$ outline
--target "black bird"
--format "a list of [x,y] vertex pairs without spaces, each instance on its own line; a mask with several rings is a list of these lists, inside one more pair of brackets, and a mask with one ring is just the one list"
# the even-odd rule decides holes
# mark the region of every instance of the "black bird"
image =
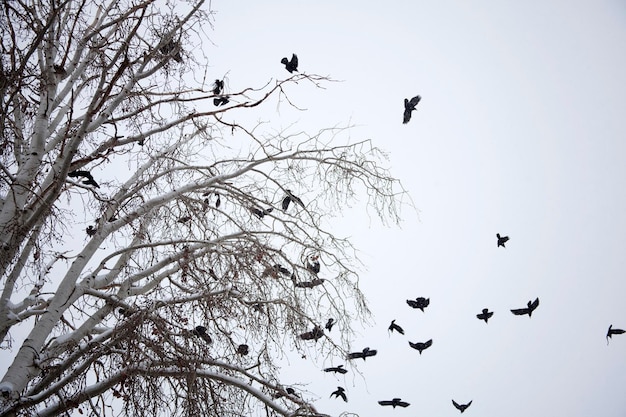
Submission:
[[223,80],[216,79],[214,85],[213,89],[212,91],[214,95],[220,95],[222,92],[224,87],[224,83]]
[[505,248],[505,244],[509,239],[509,237],[507,236],[502,236],[498,233],[496,234],[497,238],[497,246],[499,247],[501,246]]
[[430,301],[429,298],[419,297],[414,300],[406,300],[407,304],[413,308],[422,310],[424,313],[424,308],[428,307]]
[[316,286],[322,285],[325,281],[325,279],[315,279],[311,281],[306,281],[296,282],[294,283],[295,287],[302,288],[313,288]]
[[345,393],[345,389],[343,387],[339,386],[338,386],[336,391],[335,391],[332,393],[331,393],[330,397],[335,396],[335,398],[341,397],[346,403],[347,401],[347,397]]
[[286,268],[280,264],[276,264],[273,266],[273,270],[278,273],[282,274],[286,276],[290,276],[291,274],[290,270]]
[[487,308],[483,308],[485,309],[482,309],[482,313],[478,314],[477,313],[477,318],[481,320],[483,320],[487,323],[488,323],[488,319],[492,317],[494,313],[493,312],[489,312]]
[[285,65],[286,70],[290,72],[291,73],[293,73],[293,71],[298,71],[297,66],[298,68],[298,58],[296,54],[292,54],[292,57],[290,62],[286,57],[282,58],[281,63]]
[[283,198],[282,203],[282,207],[283,211],[286,211],[292,201],[304,208],[304,204],[300,198],[292,194],[291,190],[287,189],[285,190],[287,195]]
[[[298,396],[296,392],[293,388],[289,387],[288,386],[285,390],[287,394],[295,396]],[[275,398],[275,399],[283,397],[284,395],[282,392],[278,391],[271,397]]]
[[375,356],[377,354],[377,350],[370,349],[369,347],[365,347],[361,352],[357,352],[349,353],[348,355],[348,359],[356,359],[361,358],[365,361],[367,357]]
[[407,402],[402,401],[400,398],[394,398],[391,400],[386,400],[378,401],[378,403],[382,406],[391,406],[395,409],[396,406],[402,407],[404,408],[409,406],[410,404]]
[[261,219],[266,215],[272,212],[274,210],[271,207],[266,209],[259,209],[254,207],[250,207],[249,210],[260,219]]
[[323,369],[324,372],[332,372],[337,373],[344,374],[348,372],[344,367],[343,365],[339,365],[336,367],[331,367]]
[[185,223],[191,220],[191,217],[189,216],[184,216],[180,218],[176,221],[179,223]]
[[68,177],[76,178],[77,177],[81,177],[85,179],[81,182],[85,185],[91,185],[95,187],[95,188],[99,188],[99,184],[95,181],[92,175],[89,171],[81,170],[76,170],[68,173]]
[[413,348],[419,351],[419,352],[421,356],[422,351],[432,346],[432,339],[429,340],[425,342],[419,342],[413,343],[409,341],[409,345]]
[[421,98],[422,97],[418,95],[414,97],[409,101],[409,100],[405,98],[404,101],[404,107],[403,124],[405,124],[409,122],[411,118],[411,115],[412,111],[416,110],[416,105],[420,102]]
[[212,343],[212,339],[211,338],[206,332],[206,327],[202,326],[197,326],[192,330],[192,334],[198,336],[208,343]]
[[323,329],[318,326],[315,326],[311,331],[307,332],[304,333],[300,335],[300,338],[304,340],[312,340],[316,341],[323,336],[324,332],[323,333]]
[[213,101],[215,106],[218,106],[227,104],[229,101],[229,100],[228,96],[219,96],[221,97],[214,98],[214,100]]
[[612,338],[612,335],[614,335],[626,333],[626,331],[621,329],[614,329],[613,330],[612,325],[610,325],[606,336],[607,340],[607,346],[609,343],[609,338]]
[[88,236],[92,237],[96,234],[97,230],[96,228],[91,225],[90,225],[86,228],[86,232]]
[[172,58],[176,61],[180,63],[183,61],[182,57],[180,53],[180,44],[174,40],[170,40],[169,42],[162,47],[161,46],[160,52],[164,55],[171,55]]
[[391,323],[389,327],[388,326],[388,331],[392,332],[392,334],[394,330],[403,335],[404,335],[404,330],[400,326],[395,323],[395,318]]
[[237,353],[243,356],[247,355],[249,352],[249,346],[246,344],[240,344],[237,349]]
[[452,400],[453,405],[462,413],[472,404],[472,401],[466,404],[459,404]]
[[524,315],[528,314],[530,318],[532,316],[532,312],[538,307],[539,303],[539,299],[537,298],[533,301],[529,301],[526,308],[516,309],[512,309],[511,312],[515,315]]
[[221,204],[221,197],[219,193],[214,193],[216,197],[215,206],[215,208],[219,208]]
[[325,327],[329,332],[331,331],[333,326],[334,326],[335,322],[334,318],[329,318],[325,325]]
[[310,257],[310,261],[308,258],[307,261],[307,266],[306,264],[307,269],[315,274],[319,274],[320,270],[319,256],[315,255]]

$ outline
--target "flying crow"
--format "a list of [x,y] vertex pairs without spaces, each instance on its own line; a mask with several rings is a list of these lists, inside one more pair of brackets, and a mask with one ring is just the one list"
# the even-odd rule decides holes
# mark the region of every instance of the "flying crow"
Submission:
[[254,207],[250,207],[249,210],[260,219],[261,219],[266,215],[272,212],[273,210],[273,208],[272,207],[265,209],[259,209]]
[[347,401],[347,397],[345,393],[345,389],[342,387],[338,386],[336,391],[335,391],[332,393],[331,393],[330,397],[335,396],[335,398],[341,397],[346,403]]
[[361,358],[365,361],[367,357],[375,356],[377,354],[377,350],[370,349],[369,347],[365,347],[361,352],[357,352],[349,353],[348,355],[348,359],[356,359]]
[[222,93],[224,86],[224,84],[223,80],[216,79],[214,85],[212,92],[215,95],[219,95]]
[[395,409],[396,405],[404,408],[409,406],[410,404],[407,402],[402,401],[400,398],[394,398],[391,400],[386,400],[378,401],[378,403],[382,406],[391,406]]
[[610,325],[606,336],[607,340],[607,346],[609,342],[609,338],[612,338],[612,335],[614,335],[626,333],[626,331],[621,329],[614,329],[613,330],[612,325]]
[[394,330],[401,334],[404,334],[404,330],[400,326],[395,323],[395,318],[391,323],[389,327],[388,326],[388,331],[392,332],[392,334]]
[[452,400],[453,405],[462,413],[472,404],[472,401],[466,404],[459,404]]
[[282,203],[282,207],[283,211],[286,211],[292,201],[304,208],[304,204],[300,198],[294,195],[293,194],[290,189],[286,189],[286,196],[283,198]]
[[68,173],[68,177],[74,178],[79,177],[81,177],[85,179],[81,182],[85,185],[91,185],[95,187],[95,188],[99,188],[99,184],[95,181],[92,175],[89,171],[83,170],[76,170]]
[[295,287],[302,288],[313,288],[319,285],[321,285],[326,281],[323,279],[315,279],[311,281],[306,281],[296,282],[294,283]]
[[311,331],[307,332],[304,333],[300,335],[300,338],[304,340],[312,340],[316,341],[323,336],[324,333],[322,328],[318,326],[315,326]]
[[229,100],[228,96],[224,95],[216,98],[215,97],[213,101],[215,106],[218,106],[227,104],[229,101]]
[[323,369],[324,372],[332,372],[337,373],[344,374],[348,372],[344,367],[343,365],[339,365],[336,367],[331,367]]
[[512,309],[511,312],[515,315],[524,315],[528,314],[530,318],[532,316],[532,312],[538,307],[539,303],[539,299],[537,298],[536,297],[535,301],[529,301],[526,308],[516,309]]
[[481,320],[483,320],[487,323],[488,323],[488,319],[492,317],[494,313],[493,312],[489,312],[487,308],[483,308],[485,309],[482,309],[482,313],[478,314],[477,313],[477,318]]
[[428,348],[432,345],[432,339],[431,339],[427,341],[422,343],[423,342],[417,342],[415,343],[409,342],[410,347],[411,347],[419,351],[419,352],[421,356],[422,351]]
[[292,57],[290,62],[286,57],[282,58],[281,63],[285,65],[286,70],[290,72],[291,73],[293,73],[293,71],[298,71],[297,66],[298,68],[298,58],[296,54],[292,54]]
[[411,118],[412,111],[416,110],[416,107],[420,100],[421,100],[421,96],[418,95],[414,97],[409,101],[409,100],[405,98],[404,101],[404,107],[403,124],[405,124],[409,122]]
[[428,307],[430,301],[429,298],[419,297],[414,300],[406,300],[407,304],[413,308],[422,310],[424,313],[424,308]]
[[497,238],[497,246],[499,247],[501,246],[505,248],[505,244],[509,239],[509,237],[507,236],[502,236],[498,233],[496,234]]

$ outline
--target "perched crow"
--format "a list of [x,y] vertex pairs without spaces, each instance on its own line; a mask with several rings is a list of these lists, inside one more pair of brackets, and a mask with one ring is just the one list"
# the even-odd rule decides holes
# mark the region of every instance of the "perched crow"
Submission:
[[214,98],[214,100],[213,101],[215,106],[218,106],[227,104],[229,101],[229,100],[228,96],[219,96],[221,97]]
[[389,327],[388,326],[388,331],[392,332],[392,334],[394,330],[400,333],[400,334],[404,334],[404,330],[400,326],[395,323],[395,318],[391,323]]
[[[288,386],[285,390],[287,394],[295,396],[298,396],[296,392],[293,388],[289,387]],[[283,392],[277,391],[272,397],[276,399],[284,396]]]
[[281,63],[285,65],[286,70],[293,74],[294,71],[298,72],[297,66],[298,68],[298,58],[296,54],[292,54],[292,57],[290,62],[286,57],[282,58]]
[[424,308],[428,307],[430,301],[429,298],[419,297],[414,300],[406,300],[407,304],[413,308],[422,310],[424,313]]
[[420,102],[421,98],[422,97],[418,95],[414,97],[409,101],[409,100],[405,98],[404,101],[404,107],[403,124],[405,124],[409,122],[411,118],[412,111],[416,110],[416,105]]
[[492,317],[494,313],[493,312],[489,312],[487,308],[483,308],[485,309],[482,309],[482,313],[478,314],[477,313],[477,318],[481,320],[483,320],[487,323],[488,323],[488,319]]
[[500,234],[498,233],[496,234],[497,238],[497,246],[499,247],[501,246],[505,248],[505,244],[509,239],[509,237],[507,236],[500,236]]
[[323,336],[324,332],[323,333],[323,329],[318,326],[315,326],[311,331],[307,332],[304,333],[300,335],[300,338],[304,340],[312,340],[316,341]]
[[337,373],[344,374],[348,372],[344,367],[343,365],[339,365],[336,367],[331,367],[323,369],[324,372],[332,372]]
[[409,406],[410,404],[401,400],[400,398],[394,398],[391,400],[386,400],[378,401],[378,403],[382,406],[391,406],[395,409],[396,406],[404,407],[404,408]]
[[262,210],[254,207],[250,207],[249,210],[260,219],[261,219],[266,215],[272,212],[273,210],[273,208],[269,207],[271,208],[264,209]]
[[273,267],[274,271],[275,271],[286,276],[290,276],[291,274],[290,270],[286,268],[279,264],[275,264]]
[[182,57],[180,53],[180,47],[179,43],[171,39],[168,43],[163,46],[160,50],[161,54],[165,55],[166,56],[170,55],[174,60],[180,63],[183,61]]
[[609,338],[612,338],[612,335],[614,335],[626,333],[626,331],[621,329],[614,329],[613,330],[612,325],[610,325],[606,336],[607,340],[607,346],[609,343]]
[[291,190],[287,189],[285,190],[287,195],[283,198],[282,203],[282,207],[283,211],[286,211],[292,201],[304,208],[304,204],[300,198],[292,194]]
[[529,301],[526,308],[516,309],[512,309],[511,312],[515,315],[524,315],[528,314],[530,318],[532,316],[532,312],[538,307],[539,303],[539,299],[537,298],[536,297],[535,301]]
[[432,346],[432,339],[431,339],[427,341],[422,343],[423,342],[417,342],[415,343],[409,342],[410,347],[411,347],[419,351],[419,352],[421,356],[422,351]]
[[347,397],[345,393],[345,389],[342,387],[338,386],[336,391],[335,391],[332,393],[331,393],[330,397],[335,396],[335,398],[341,397],[346,403],[347,401]]
[[247,355],[249,352],[249,346],[246,344],[240,344],[237,349],[237,353],[243,356]]
[[472,401],[466,404],[461,404],[461,405],[452,400],[453,405],[462,413],[472,404]]
[[348,355],[348,359],[356,359],[361,358],[365,361],[367,357],[375,356],[377,354],[377,350],[370,349],[369,347],[365,347],[361,352],[357,352],[349,353]]
[[322,285],[325,281],[325,279],[315,279],[311,281],[306,281],[296,282],[294,283],[295,287],[302,288],[313,288],[319,285]]
[[333,326],[334,326],[335,322],[334,318],[329,318],[325,325],[325,327],[329,332],[331,331]]
[[306,265],[307,269],[315,274],[319,274],[320,270],[319,256],[315,255],[310,257],[310,262],[308,259]]
[[206,327],[202,326],[197,326],[192,330],[192,334],[198,336],[208,343],[212,343],[212,339],[210,337],[206,332]]
[[89,171],[81,170],[76,170],[68,173],[68,177],[74,178],[79,177],[81,177],[85,179],[81,182],[85,185],[91,185],[95,187],[95,188],[99,188],[99,184],[95,181],[92,175]]
[[92,237],[97,233],[97,229],[91,225],[90,225],[86,228],[86,232],[88,236]]
[[191,217],[189,216],[184,216],[180,218],[176,221],[179,223],[185,223],[190,221],[191,219]]
[[212,92],[215,95],[219,95],[222,93],[224,86],[224,84],[223,80],[216,79],[214,85]]

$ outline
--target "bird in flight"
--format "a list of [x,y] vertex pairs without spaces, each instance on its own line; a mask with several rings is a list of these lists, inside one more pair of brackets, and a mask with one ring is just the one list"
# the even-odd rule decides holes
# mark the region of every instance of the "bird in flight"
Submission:
[[266,215],[272,212],[273,210],[273,208],[272,207],[265,209],[259,209],[254,207],[250,207],[249,209],[251,213],[252,213],[258,217],[260,219],[261,219]]
[[432,346],[432,339],[431,339],[427,341],[422,343],[423,342],[417,342],[415,343],[409,342],[410,347],[411,347],[419,351],[419,352],[421,356],[422,351]]
[[420,102],[421,98],[422,97],[418,95],[409,100],[405,98],[404,101],[404,105],[403,124],[405,124],[409,122],[411,118],[412,111],[416,110],[416,105]]
[[229,97],[224,95],[213,99],[214,105],[214,106],[218,106],[227,104],[229,101]]
[[492,317],[494,313],[495,312],[489,312],[487,308],[483,308],[485,309],[482,309],[482,313],[478,314],[477,313],[477,318],[486,322],[484,323],[488,323],[488,319]]
[[472,404],[472,401],[466,404],[459,404],[453,400],[452,401],[453,405],[462,413]]
[[76,170],[68,173],[68,177],[74,178],[79,177],[81,177],[85,179],[81,182],[85,185],[91,185],[95,187],[95,188],[99,188],[99,184],[95,181],[92,175],[89,171],[83,170]]
[[330,372],[344,374],[348,372],[344,367],[343,365],[339,365],[336,367],[331,367],[323,369],[324,372]]
[[404,408],[409,406],[410,404],[407,402],[402,401],[401,398],[394,398],[391,400],[386,400],[378,401],[378,403],[382,406],[391,406],[395,409],[396,406],[402,407]]
[[324,332],[323,333],[323,329],[318,326],[315,326],[311,331],[307,332],[304,333],[300,335],[300,338],[304,340],[312,340],[316,341],[323,336]]
[[304,204],[300,198],[294,195],[293,194],[290,189],[286,189],[286,196],[283,198],[282,203],[282,207],[283,211],[286,211],[292,201],[304,208]]
[[334,318],[329,318],[325,325],[325,327],[329,332],[331,331],[333,326],[334,326],[335,322]]
[[613,330],[612,325],[610,325],[606,336],[607,340],[607,346],[609,343],[609,338],[612,338],[612,335],[614,335],[626,333],[626,331],[622,329],[614,329]]
[[532,312],[538,307],[539,303],[539,299],[537,298],[533,301],[528,301],[527,306],[526,308],[516,309],[512,309],[511,312],[515,315],[526,315],[526,313],[530,317],[532,316]]
[[348,355],[348,359],[354,359],[361,358],[365,361],[367,357],[375,356],[377,354],[377,350],[370,349],[369,347],[365,347],[361,352],[357,352],[349,353]]
[[335,396],[335,398],[341,397],[344,401],[345,402],[347,402],[347,397],[345,393],[345,389],[343,387],[339,386],[338,385],[337,390],[331,393],[330,397]]
[[509,239],[509,237],[507,236],[502,236],[498,233],[496,234],[497,238],[497,246],[499,247],[501,246],[505,248],[505,244]]
[[296,282],[294,283],[295,287],[302,288],[313,288],[319,285],[322,285],[325,281],[325,279],[315,279],[311,281],[306,281]]
[[289,61],[287,57],[282,58],[281,63],[285,65],[286,70],[290,72],[291,73],[293,73],[293,71],[298,71],[297,66],[298,68],[298,58],[295,52],[292,56],[291,60]]
[[413,308],[422,310],[424,313],[424,308],[428,307],[430,301],[429,298],[419,297],[414,300],[406,300],[407,304]]
[[192,334],[198,336],[208,343],[212,343],[212,339],[211,338],[206,332],[207,331],[206,327],[202,326],[197,326],[192,330]]
[[222,92],[224,88],[224,81],[222,80],[216,79],[214,83],[214,86],[212,92],[215,95],[220,95]]
[[392,334],[394,330],[401,334],[404,334],[404,330],[399,325],[395,323],[395,318],[391,323],[389,327],[388,326],[388,331],[392,332]]

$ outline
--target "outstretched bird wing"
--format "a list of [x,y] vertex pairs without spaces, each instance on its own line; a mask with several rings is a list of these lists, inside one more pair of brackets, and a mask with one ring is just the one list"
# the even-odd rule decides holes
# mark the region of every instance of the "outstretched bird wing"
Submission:
[[519,309],[511,309],[511,312],[515,315],[524,315],[529,314],[530,310],[527,308],[523,308]]
[[293,56],[292,57],[290,63],[294,70],[297,70],[298,64],[298,58],[296,54],[295,53],[291,55]]
[[538,307],[539,303],[539,299],[537,298],[530,304],[529,308],[531,312],[535,310]]

